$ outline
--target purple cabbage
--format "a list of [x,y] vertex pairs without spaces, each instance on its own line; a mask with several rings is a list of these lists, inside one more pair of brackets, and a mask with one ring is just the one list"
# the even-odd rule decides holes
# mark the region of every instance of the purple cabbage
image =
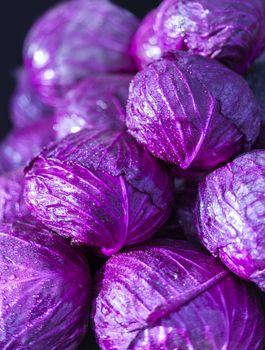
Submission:
[[0,176],[0,222],[11,222],[19,218],[26,217],[30,215],[25,202],[23,193],[24,189],[24,174],[22,169],[20,169],[7,174]]
[[53,140],[52,119],[43,119],[31,125],[22,129],[13,129],[0,145],[0,173],[8,172],[13,170],[18,169],[26,165],[32,158],[38,154],[43,147],[47,145]]
[[11,99],[10,108],[10,113],[13,124],[15,127],[20,128],[26,127],[39,120],[53,116],[53,109],[46,105],[41,102],[34,89],[30,83],[25,70],[21,69],[16,72],[17,85],[13,95]]
[[222,261],[227,265],[229,269],[244,279],[252,281],[265,291],[265,216],[265,151],[260,150],[247,153],[243,155],[207,176],[204,181],[200,182],[198,199],[196,207],[197,223],[199,237],[208,250],[215,256],[219,256]]
[[130,86],[126,121],[129,132],[155,156],[174,165],[178,168],[200,171],[210,169],[234,156],[243,150],[248,150],[253,144],[258,136],[260,124],[260,109],[251,91],[243,78],[216,61],[197,55],[180,52],[150,64],[136,75]]
[[128,75],[99,75],[82,81],[69,91],[62,100],[57,109],[54,121],[54,128],[57,138],[61,138],[71,133],[77,132],[84,128],[102,130],[125,129],[126,106],[129,86],[132,76]]
[[138,24],[136,17],[127,11],[107,1],[85,0],[70,0],[62,3],[50,10],[35,23],[26,40],[24,47],[24,62],[31,79],[43,100],[52,105],[56,105],[59,99],[74,83],[95,73],[110,73],[130,72],[135,70],[133,59],[130,55],[130,47],[131,41]]
[[156,10],[151,10],[143,20],[135,34],[132,42],[131,51],[137,65],[141,69],[145,67],[148,64],[161,58],[162,51],[158,45],[157,40],[155,33],[154,25],[156,17]]
[[213,258],[196,246],[184,241],[170,240],[156,240],[148,244],[131,249],[110,258],[105,265],[98,277],[97,289],[92,310],[92,321],[101,350],[128,349],[132,350],[175,349],[220,349],[261,350],[265,348],[265,325],[259,300],[256,290],[251,286],[238,279],[223,266],[218,260]]
[[167,219],[170,213],[170,203],[172,195],[171,179],[160,164],[143,148],[124,132],[120,131],[99,132],[85,129],[77,133],[69,135],[60,142],[45,150],[31,162],[26,171],[25,198],[35,217],[52,230],[71,239],[73,243],[92,246],[105,255],[114,254],[124,246],[135,244],[143,241],[152,236]]
[[150,48],[148,45],[148,34],[144,37],[141,33],[147,33],[151,33],[152,40],[158,47],[162,53],[175,52],[179,50],[186,51],[215,59],[220,61],[234,70],[240,73],[244,72],[261,53],[265,46],[265,25],[264,6],[260,0],[243,1],[239,0],[191,0],[187,1],[179,0],[164,0],[156,11],[156,16],[150,21],[145,20],[141,25],[136,36],[137,43],[135,52],[137,59],[143,65],[147,63],[146,56],[153,58],[150,54]]
[[258,102],[261,107],[262,112],[261,119],[261,124],[260,133],[256,143],[255,146],[257,148],[265,149],[265,63],[264,61],[256,64],[252,66],[246,77],[250,87],[252,90]]
[[23,349],[41,349],[66,350],[75,349],[82,340],[87,330],[89,310],[89,301],[91,285],[89,269],[86,259],[76,250],[61,238],[53,235],[42,226],[36,226],[26,222],[17,222],[13,224],[0,224],[0,264],[1,268],[0,283],[0,303],[1,307],[0,330],[0,348],[12,350]]

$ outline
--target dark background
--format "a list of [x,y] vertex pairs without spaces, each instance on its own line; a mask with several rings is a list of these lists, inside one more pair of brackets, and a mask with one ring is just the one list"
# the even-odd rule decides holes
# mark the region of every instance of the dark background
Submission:
[[[59,2],[54,0],[2,0],[0,7],[0,122],[0,139],[4,136],[10,127],[10,123],[8,117],[8,101],[14,87],[14,82],[12,77],[12,73],[15,68],[21,65],[22,59],[21,54],[24,39],[33,22],[46,10],[50,7]],[[130,10],[140,18],[144,16],[150,9],[157,6],[160,2],[159,0],[114,0],[113,2],[118,4]]]

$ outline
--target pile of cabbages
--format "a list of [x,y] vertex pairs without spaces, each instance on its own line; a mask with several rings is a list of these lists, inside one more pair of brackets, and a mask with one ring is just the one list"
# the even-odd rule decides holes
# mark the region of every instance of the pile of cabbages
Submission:
[[91,334],[79,349],[92,349],[92,333],[102,350],[263,350],[265,346],[265,325],[262,301],[265,290],[265,59],[261,56],[265,46],[265,12],[261,0],[164,0],[139,23],[134,15],[107,0],[69,0],[58,4],[36,21],[25,40],[23,52],[24,64],[16,73],[17,86],[10,104],[13,129],[0,145],[0,350],[76,350],[87,335]]

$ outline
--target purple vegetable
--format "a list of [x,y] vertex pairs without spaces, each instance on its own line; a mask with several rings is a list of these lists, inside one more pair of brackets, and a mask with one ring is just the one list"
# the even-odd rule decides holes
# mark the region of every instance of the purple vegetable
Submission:
[[39,349],[68,350],[76,348],[85,334],[88,322],[89,308],[89,300],[91,284],[88,266],[85,258],[76,250],[58,236],[51,235],[43,226],[36,227],[30,223],[18,222],[14,224],[0,225],[0,264],[1,268],[0,287],[1,322],[0,333],[0,348],[12,350],[23,349]]
[[[179,50],[187,51],[204,56],[216,59],[227,65],[232,69],[240,73],[244,72],[259,55],[265,47],[265,24],[264,7],[260,0],[243,1],[239,0],[164,0],[159,7],[153,24],[154,32],[153,36],[162,53],[171,52],[175,52]],[[141,25],[148,28],[140,28],[138,32],[148,31],[150,24],[145,22]],[[139,60],[144,55],[140,49]],[[141,36],[140,41],[139,45],[141,45]]]
[[22,169],[6,174],[0,177],[0,222],[11,222],[15,219],[24,217],[30,215],[28,210],[25,202],[23,193],[24,189],[24,174]]
[[57,109],[54,128],[59,139],[71,133],[77,132],[84,128],[102,130],[125,129],[126,102],[127,104],[129,86],[132,76],[128,75],[102,75],[89,78],[81,82],[68,92]]
[[52,116],[53,112],[52,108],[49,107],[41,102],[34,89],[30,83],[26,73],[24,69],[20,69],[20,70],[16,72],[17,86],[12,97],[10,107],[10,112],[12,121],[14,126],[20,128],[26,127],[39,120]]
[[137,74],[131,83],[127,108],[127,125],[130,133],[141,143],[145,145],[152,154],[163,160],[174,164],[177,168],[202,170],[210,169],[234,156],[244,149],[248,150],[254,142],[259,132],[260,118],[260,109],[252,93],[244,79],[216,61],[197,55],[181,52],[151,64]]
[[39,153],[42,148],[51,142],[53,137],[52,124],[52,120],[48,119],[44,119],[37,122],[25,128],[21,129],[15,129],[12,131],[10,133],[0,145],[0,173],[2,173],[14,170],[24,166],[35,156]]
[[114,254],[124,246],[135,244],[148,239],[167,219],[170,213],[170,203],[172,195],[172,183],[164,169],[149,153],[124,132],[119,131],[99,132],[85,129],[77,133],[69,135],[61,141],[43,152],[33,160],[26,170],[25,198],[35,217],[52,230],[71,239],[73,243],[94,246],[104,255]]
[[131,51],[134,58],[137,64],[140,69],[144,67],[148,64],[161,58],[162,53],[160,47],[158,46],[157,39],[155,34],[154,25],[156,17],[156,10],[151,10],[143,20],[135,34],[132,42]]
[[257,148],[265,149],[265,63],[264,61],[259,63],[252,66],[246,77],[249,84],[258,102],[261,107],[262,112],[261,119],[261,124],[260,133],[256,143],[255,146]]
[[43,100],[55,106],[59,99],[65,92],[70,87],[76,82],[93,74],[110,72],[114,73],[134,71],[135,67],[129,52],[131,41],[139,21],[129,12],[107,1],[85,0],[73,0],[64,2],[53,8],[38,20],[31,30],[26,40],[24,48],[24,61],[31,79]]
[[225,166],[208,175],[205,180],[201,182],[199,189],[199,194],[196,208],[198,232],[200,238],[209,251],[215,256],[219,256],[222,261],[235,273],[243,278],[255,282],[264,292],[265,290],[265,187],[265,151],[260,150],[244,154]]
[[92,321],[101,350],[128,349],[132,350],[175,349],[218,349],[263,350],[265,343],[265,330],[263,317],[257,293],[251,286],[241,281],[223,267],[221,263],[207,254],[199,248],[187,242],[170,240],[156,240],[150,243],[124,252],[109,259],[98,278],[97,290],[92,311]]

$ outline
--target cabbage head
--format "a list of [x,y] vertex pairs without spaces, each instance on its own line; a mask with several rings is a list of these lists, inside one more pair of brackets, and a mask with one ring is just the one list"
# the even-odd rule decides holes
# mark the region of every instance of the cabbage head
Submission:
[[30,78],[42,99],[51,105],[56,105],[58,101],[74,83],[91,75],[102,73],[122,73],[135,71],[135,65],[130,53],[130,44],[138,25],[138,20],[133,14],[105,0],[71,0],[63,2],[52,8],[35,23],[27,36],[24,47],[24,63]]
[[133,248],[110,258],[102,269],[98,276],[97,287],[92,310],[92,322],[101,350],[128,349],[132,350],[177,349],[185,350],[192,349],[263,350],[265,343],[265,332],[264,321],[258,295],[254,287],[240,280],[226,269],[220,261],[210,256],[200,248],[188,242],[175,240],[155,240],[147,244]]
[[136,244],[150,238],[168,218],[171,210],[172,191],[172,181],[163,166],[129,135],[123,131],[109,131],[101,132],[85,129],[77,133],[71,134],[42,152],[27,166],[24,195],[29,208],[37,219],[53,231],[70,239],[75,244],[95,247],[103,255],[111,255],[117,252],[124,246]]
[[231,271],[243,278],[251,281],[255,283],[265,292],[265,176],[265,151],[261,150],[256,150],[245,154],[213,172],[209,175],[200,183],[198,196],[195,213],[197,217],[197,225],[199,237],[204,245],[214,256],[218,256]]
[[244,150],[249,150],[254,143],[259,133],[261,111],[246,81],[240,76],[215,60],[179,51],[176,55],[168,55],[164,58],[147,66],[134,77],[130,86],[126,121],[129,132],[155,156],[174,165],[178,168],[195,172],[210,169],[228,160]]
[[53,235],[41,225],[36,226],[30,222],[17,222],[10,224],[0,224],[0,343],[0,348],[9,350],[28,349],[38,349],[69,350],[75,349],[82,340],[87,330],[89,311],[89,301],[91,285],[89,268],[86,260],[81,254],[61,238]]

